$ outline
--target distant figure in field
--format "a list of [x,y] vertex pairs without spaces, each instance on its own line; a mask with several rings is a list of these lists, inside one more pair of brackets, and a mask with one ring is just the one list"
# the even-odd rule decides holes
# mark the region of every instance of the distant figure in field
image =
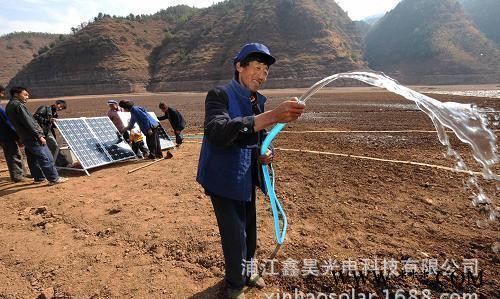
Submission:
[[55,119],[59,118],[58,112],[67,109],[66,101],[62,100],[57,100],[53,105],[49,106],[42,106],[38,107],[38,108],[33,116],[38,123],[42,129],[49,149],[52,155],[56,165],[62,167],[66,167],[71,166],[66,156],[60,152],[60,148],[58,144],[56,139],[55,126]]
[[[160,125],[158,121],[154,118],[142,107],[136,106],[133,101],[129,100],[123,100],[119,102],[119,106],[127,112],[131,112],[131,117],[128,126],[125,127],[124,130],[131,130],[134,126],[136,122],[139,126],[140,130],[144,133],[146,137],[146,141],[149,151],[148,159],[158,159],[163,158],[163,155],[161,149],[159,137],[159,129]],[[172,158],[173,155],[168,151],[166,158]]]
[[164,116],[157,117],[161,121],[168,119],[174,131],[176,138],[176,145],[177,147],[181,145],[183,141],[182,131],[185,129],[185,121],[182,115],[179,111],[172,107],[166,105],[165,103],[161,102],[158,107],[164,112]]
[[24,145],[29,168],[35,183],[42,183],[48,180],[50,185],[66,182],[67,178],[60,177],[55,167],[51,152],[47,146],[47,142],[43,130],[27,109],[26,104],[29,98],[29,94],[26,88],[22,87],[13,87],[10,91],[11,98],[6,107],[6,111],[7,115],[15,129],[21,141]]
[[[9,172],[10,178],[13,182],[20,182],[24,180],[24,165],[18,143],[20,144],[19,138],[12,124],[8,118],[6,113],[4,109],[0,106],[0,145],[2,148]],[[0,98],[3,98],[5,95],[5,88],[0,85]]]

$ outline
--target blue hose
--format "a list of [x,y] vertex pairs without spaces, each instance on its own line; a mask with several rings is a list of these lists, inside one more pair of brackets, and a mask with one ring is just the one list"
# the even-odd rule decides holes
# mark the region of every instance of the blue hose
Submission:
[[[275,192],[274,179],[274,170],[271,165],[271,174],[268,165],[262,165],[262,169],[264,178],[265,186],[272,210],[273,216],[275,234],[277,243],[281,245],[285,239],[287,227],[287,218],[285,213],[277,197]],[[265,155],[271,144],[276,135],[287,125],[283,123],[279,123],[274,126],[265,139],[262,145],[260,154]],[[273,180],[271,182],[271,175],[272,173]]]

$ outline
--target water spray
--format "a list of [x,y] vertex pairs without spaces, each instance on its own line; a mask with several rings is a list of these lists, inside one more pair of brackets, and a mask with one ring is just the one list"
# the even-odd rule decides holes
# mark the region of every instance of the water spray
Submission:
[[[414,101],[418,108],[430,117],[437,131],[439,140],[447,149],[447,155],[455,158],[457,162],[455,169],[472,174],[466,184],[477,191],[473,202],[474,206],[481,204],[489,214],[489,218],[493,221],[497,219],[499,212],[494,202],[488,198],[483,190],[479,185],[477,176],[470,171],[460,154],[452,149],[446,130],[447,127],[463,142],[471,146],[473,158],[482,166],[482,175],[485,179],[500,181],[499,176],[493,172],[492,168],[499,160],[496,148],[496,135],[488,126],[488,120],[486,114],[476,106],[451,102],[441,102],[410,89],[399,84],[391,78],[379,73],[367,72],[350,72],[337,74],[324,78],[316,83],[304,93],[298,101],[304,103],[323,87],[338,79],[354,79],[374,86],[383,88],[393,93],[400,95],[409,100]],[[274,170],[272,166],[262,165],[266,191],[269,198],[273,216],[275,234],[277,245],[271,256],[274,259],[285,238],[288,224],[286,214],[276,194],[274,178]],[[278,123],[269,132],[262,145],[260,154],[265,155],[273,141],[286,125],[285,123]]]

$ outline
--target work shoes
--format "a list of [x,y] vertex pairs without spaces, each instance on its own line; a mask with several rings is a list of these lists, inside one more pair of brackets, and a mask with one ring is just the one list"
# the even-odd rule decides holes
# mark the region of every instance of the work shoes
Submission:
[[259,289],[266,287],[266,284],[264,280],[259,274],[255,273],[256,274],[251,275],[246,284],[251,287],[255,287]]
[[63,177],[59,177],[58,179],[54,181],[50,181],[49,183],[49,187],[50,186],[57,184],[60,184],[65,182],[68,181],[68,178]]

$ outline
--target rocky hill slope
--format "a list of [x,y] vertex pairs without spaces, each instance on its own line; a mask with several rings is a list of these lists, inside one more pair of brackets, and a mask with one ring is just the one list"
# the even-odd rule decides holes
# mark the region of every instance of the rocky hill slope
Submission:
[[21,68],[32,60],[36,56],[40,53],[47,50],[51,47],[55,46],[56,42],[62,40],[66,37],[63,35],[40,33],[17,32],[9,34],[0,37],[0,55],[1,59],[0,76],[0,84],[5,86],[16,74]]
[[[247,42],[262,42],[269,46],[274,55],[278,58],[278,62],[272,69],[267,87],[282,87],[310,81],[333,73],[366,67],[362,57],[361,36],[355,24],[333,0],[308,0],[304,1],[286,0],[228,0],[203,10],[178,10],[170,13],[178,18],[133,18],[125,19],[103,18],[91,23],[73,36],[31,62],[12,80],[11,84],[22,84],[30,87],[34,96],[136,92],[140,91],[195,90],[205,89],[232,78],[232,59],[240,47]],[[167,12],[176,8],[168,8]]]
[[497,45],[500,46],[500,1],[496,0],[462,0],[464,7],[465,11],[469,14],[472,19],[477,26],[487,37],[496,42]]
[[89,24],[53,48],[34,59],[13,78],[9,85],[23,85],[28,87],[34,96],[55,96],[81,94],[91,94],[137,92],[145,91],[149,82],[150,56],[154,49],[160,46],[164,38],[169,34],[169,30],[180,22],[185,22],[187,18],[195,9],[183,6],[168,9],[152,16],[118,18],[102,17]]
[[402,78],[430,75],[459,76],[482,75],[498,72],[499,68],[500,52],[494,43],[484,36],[465,13],[460,3],[455,0],[404,0],[393,10],[384,16],[367,35],[366,41],[365,57],[372,68],[391,73],[402,74]]
[[266,44],[279,61],[271,69],[267,87],[283,87],[305,82],[307,78],[317,78],[335,73],[365,67],[362,60],[361,37],[355,24],[333,0],[309,0],[305,1],[283,0],[259,0],[255,1],[233,0],[215,5],[193,16],[191,20],[179,27],[157,52],[156,60],[152,71],[151,90],[190,89],[199,86],[208,87],[232,77],[233,72],[232,59],[242,45],[249,42],[261,42]]

